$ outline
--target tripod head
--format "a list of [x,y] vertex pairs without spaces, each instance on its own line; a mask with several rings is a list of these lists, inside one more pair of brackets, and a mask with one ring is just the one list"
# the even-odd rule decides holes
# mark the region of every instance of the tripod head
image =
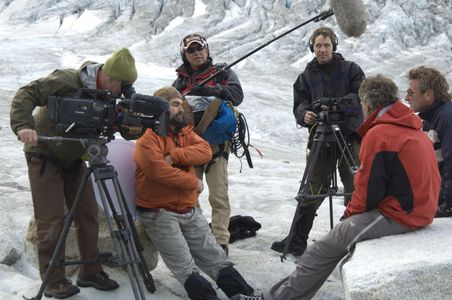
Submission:
[[89,164],[92,166],[105,166],[108,162],[106,157],[108,153],[108,149],[106,145],[111,140],[107,138],[72,138],[57,136],[50,137],[48,136],[38,136],[38,141],[48,141],[62,144],[61,143],[65,141],[72,141],[79,142],[86,151],[88,158]]
[[319,123],[317,123],[317,125],[315,133],[313,138],[313,142],[318,142],[322,143],[327,142],[337,142],[337,136],[341,136],[342,134],[338,125]]

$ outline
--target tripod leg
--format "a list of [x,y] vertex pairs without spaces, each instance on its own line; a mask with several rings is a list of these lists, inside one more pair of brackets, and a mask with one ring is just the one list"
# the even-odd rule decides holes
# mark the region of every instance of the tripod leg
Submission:
[[123,220],[128,237],[127,242],[125,245],[132,261],[134,262],[131,267],[133,272],[133,278],[137,281],[137,285],[143,297],[144,295],[144,290],[137,278],[138,278],[138,271],[137,264],[142,271],[142,264],[145,261],[141,261],[136,245],[137,244],[134,238],[135,237],[133,234],[135,228],[132,221],[131,223],[131,218],[128,217],[126,212],[128,208],[124,198],[115,172],[115,177],[113,178],[113,182],[116,193],[118,197],[118,203],[120,207],[123,216]]
[[[137,273],[138,273],[136,264],[137,260],[137,254],[130,228],[130,224],[126,218],[122,218],[118,224],[118,231],[114,231],[111,219],[107,216],[107,222],[118,256],[121,255],[120,259],[120,263],[123,263],[126,267],[132,287],[135,299],[145,299],[144,289],[141,284],[137,279]],[[102,202],[105,213],[108,211],[107,195],[111,199],[107,188],[105,190],[105,183],[102,182],[108,179],[112,180],[118,203],[122,212],[124,212],[124,200],[121,195],[118,188],[119,184],[113,167],[108,166],[103,168],[96,168],[94,171],[94,175]],[[111,204],[110,209],[115,208]]]
[[[136,247],[137,253],[139,257],[139,265],[141,274],[144,282],[147,289],[150,293],[154,293],[156,290],[155,284],[152,276],[145,260],[142,252],[144,248],[141,243],[131,214],[128,205],[123,202],[126,214],[126,217],[130,225],[132,232],[134,243]],[[124,193],[118,181],[118,188],[122,199],[125,200]]]
[[[332,229],[334,225],[333,216],[333,194],[331,193],[330,192],[328,197],[329,199],[329,207],[330,225],[330,229]],[[332,177],[332,184],[334,190],[334,187],[337,192],[337,175],[336,170],[333,170]]]
[[308,158],[303,176],[301,181],[299,190],[296,199],[298,202],[294,217],[291,226],[283,252],[281,256],[281,261],[284,261],[288,252],[290,244],[294,235],[295,230],[297,223],[303,216],[303,211],[304,210],[300,209],[306,205],[305,201],[308,198],[306,189],[310,186],[312,177],[313,170],[315,167],[319,158],[321,149],[321,145],[319,141],[314,140],[311,151]]
[[57,261],[60,255],[62,249],[65,242],[71,226],[73,222],[75,215],[77,209],[84,192],[87,182],[92,171],[89,167],[85,172],[82,179],[80,186],[78,190],[73,204],[68,214],[66,215],[63,228],[60,233],[58,239],[56,246],[51,258],[44,277],[37,295],[31,299],[36,300],[40,300],[42,297],[46,286],[49,280],[51,272],[53,267],[57,266],[58,262]]
[[332,131],[339,149],[341,153],[341,158],[344,158],[348,166],[351,171],[352,172],[356,171],[358,167],[357,164],[354,159],[353,155],[348,147],[345,139],[341,131],[340,131],[338,126],[336,125],[333,129],[333,131]]
[[[359,164],[359,159],[354,155],[356,151],[353,144],[351,145],[352,149],[349,148],[346,141],[339,128],[337,126],[333,128],[333,134],[341,154],[339,165],[339,170],[344,187],[344,204],[346,207],[349,201],[350,201],[353,190],[353,178],[358,168],[357,161]],[[345,165],[342,160],[342,158],[345,162]]]

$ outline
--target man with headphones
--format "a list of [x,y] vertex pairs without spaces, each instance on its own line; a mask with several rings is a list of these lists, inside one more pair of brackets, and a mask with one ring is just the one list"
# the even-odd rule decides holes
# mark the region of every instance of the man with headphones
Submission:
[[[322,98],[330,99],[340,97],[352,99],[352,104],[347,105],[347,111],[352,113],[347,115],[346,123],[340,125],[340,129],[351,151],[354,161],[358,164],[359,144],[359,136],[356,131],[363,121],[363,115],[358,94],[358,90],[362,81],[365,79],[365,75],[359,66],[354,62],[346,61],[340,53],[336,53],[338,42],[337,37],[333,30],[327,27],[322,27],[315,30],[310,38],[309,47],[316,57],[308,63],[304,71],[298,77],[293,86],[294,96],[293,112],[297,123],[303,127],[307,127],[309,131],[308,149],[310,149],[317,125],[317,115],[323,110],[328,110],[328,107],[315,105],[316,101]],[[353,189],[353,175],[345,160],[341,158],[341,152],[336,148],[323,147],[311,174],[310,193],[314,195],[325,194],[330,186],[333,175],[337,166],[343,184],[345,193],[351,193]],[[287,252],[296,255],[302,255],[306,248],[309,233],[312,227],[317,210],[323,202],[324,198],[305,201],[300,213],[300,218],[296,221],[295,230]],[[278,252],[283,252],[287,241],[287,237],[281,241],[274,242],[270,248]],[[346,206],[351,197],[344,198]]]

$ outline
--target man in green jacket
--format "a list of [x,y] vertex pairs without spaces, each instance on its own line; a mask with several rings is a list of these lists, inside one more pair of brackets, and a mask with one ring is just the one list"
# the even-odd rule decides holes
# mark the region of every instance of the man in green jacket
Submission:
[[[116,95],[121,95],[126,84],[130,87],[137,78],[137,73],[134,59],[128,49],[120,49],[112,54],[110,58],[103,64],[92,62],[85,62],[79,70],[73,69],[55,70],[49,75],[31,82],[18,90],[12,102],[10,114],[11,128],[24,144],[24,151],[28,166],[28,171],[37,230],[37,243],[40,276],[43,280],[56,245],[58,237],[64,222],[65,206],[70,210],[80,185],[86,166],[82,159],[86,151],[79,142],[65,141],[61,143],[38,141],[38,136],[57,136],[56,124],[47,118],[47,102],[49,96],[72,96],[81,88],[108,90]],[[98,254],[97,246],[99,226],[97,217],[98,209],[91,182],[88,182],[74,219],[81,259],[95,259]],[[100,290],[114,290],[120,286],[103,271],[101,264],[93,264],[81,265],[76,284],[81,287],[93,287]],[[64,267],[58,265],[51,273],[44,291],[45,297],[66,298],[79,293],[80,289],[65,277]],[[64,261],[64,251],[62,249],[59,260]]]

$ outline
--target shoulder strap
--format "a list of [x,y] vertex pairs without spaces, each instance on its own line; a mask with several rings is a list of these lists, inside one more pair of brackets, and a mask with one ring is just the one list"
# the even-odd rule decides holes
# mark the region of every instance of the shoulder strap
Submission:
[[194,126],[195,124],[194,119],[194,115],[191,107],[186,100],[184,100],[181,106],[182,106],[184,113],[184,119],[187,124],[190,125]]
[[209,104],[197,126],[193,129],[198,135],[202,135],[217,115],[221,104],[221,99],[217,98],[214,101]]

